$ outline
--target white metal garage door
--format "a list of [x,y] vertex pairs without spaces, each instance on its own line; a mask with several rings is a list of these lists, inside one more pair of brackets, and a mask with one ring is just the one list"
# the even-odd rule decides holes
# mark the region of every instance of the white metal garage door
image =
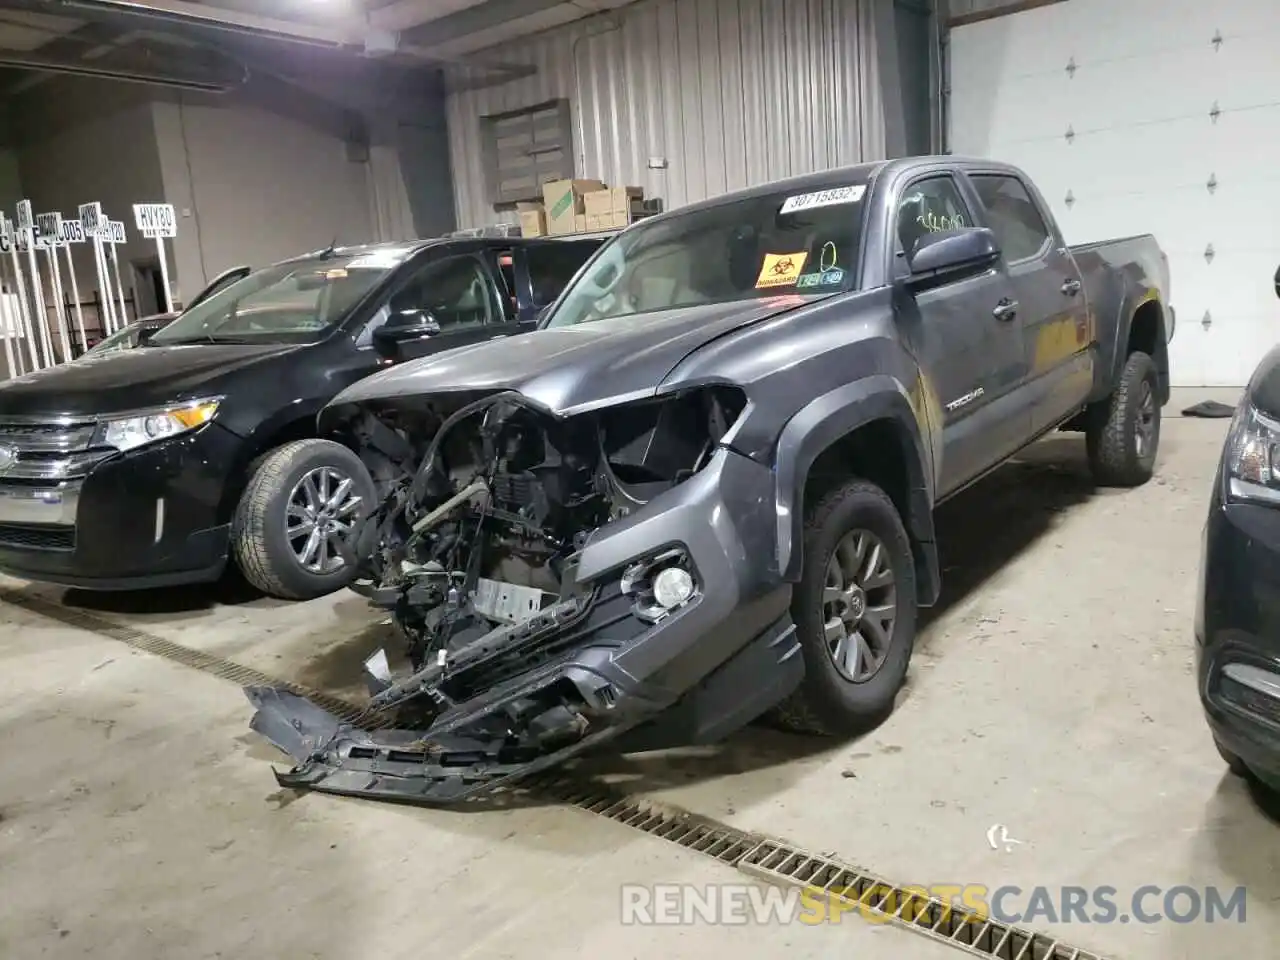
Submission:
[[1050,6],[957,28],[950,34],[951,148],[954,153],[999,158],[1023,166],[1040,185],[1072,244],[1151,231],[1169,256],[1178,327],[1169,353],[1175,385],[1242,385],[1264,351],[1280,340],[1280,308],[1272,278],[1280,261],[1280,29],[1280,1],[1269,0],[1070,0]]

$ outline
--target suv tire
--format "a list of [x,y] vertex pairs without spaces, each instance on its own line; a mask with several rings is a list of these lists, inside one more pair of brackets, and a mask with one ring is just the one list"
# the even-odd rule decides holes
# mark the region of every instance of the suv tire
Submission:
[[245,579],[264,593],[281,599],[304,600],[330,593],[348,585],[355,573],[341,552],[340,541],[356,529],[360,519],[374,506],[375,488],[364,464],[352,451],[338,443],[319,439],[305,439],[285,444],[255,461],[248,485],[241,496],[232,522],[231,543],[234,558]]
[[1090,466],[1096,482],[1101,486],[1133,487],[1145,484],[1153,475],[1159,440],[1161,421],[1158,378],[1154,360],[1145,352],[1133,352],[1127,359],[1114,392],[1107,400],[1098,404],[1091,412],[1086,429],[1086,444]]
[[[889,716],[905,679],[915,639],[917,608],[915,568],[910,541],[894,503],[877,485],[853,479],[825,495],[808,512],[803,538],[803,574],[793,594],[792,611],[806,671],[799,689],[773,711],[776,721],[786,728],[802,733],[848,736],[866,732]],[[872,668],[870,674],[858,680],[854,663]],[[858,654],[850,660],[850,644]]]

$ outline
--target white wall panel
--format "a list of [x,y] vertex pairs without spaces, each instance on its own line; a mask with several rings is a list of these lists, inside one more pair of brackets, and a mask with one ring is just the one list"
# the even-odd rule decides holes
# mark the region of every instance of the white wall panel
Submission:
[[[174,243],[181,297],[190,297],[221,271],[239,264],[263,265],[338,241],[355,244],[374,238],[374,195],[366,163],[349,160],[344,142],[329,131],[246,103],[155,102],[155,128],[164,180],[164,198],[179,209],[179,234]],[[400,196],[387,199],[408,206],[401,186]]]
[[[885,133],[871,0],[645,0],[604,19],[582,22],[489,50],[477,57],[535,66],[536,74],[501,86],[451,93],[448,104],[452,161],[460,226],[475,226],[501,219],[485,198],[478,118],[563,96],[573,104],[577,175],[598,178],[614,184],[639,185],[670,208],[763,181],[884,156]],[[649,157],[666,157],[667,169],[648,169]]]
[[1180,319],[1170,352],[1173,381],[1180,385],[1241,385],[1263,352],[1280,340],[1280,309],[1271,282],[1280,257],[1280,220],[1269,215],[1267,203],[1278,183],[1276,149],[1280,144],[1280,3],[1245,0],[1071,0],[1063,3],[957,28],[950,35],[950,144],[953,152],[1000,158],[1023,166],[1042,188],[1072,243],[1151,231],[1170,258],[1173,303]]

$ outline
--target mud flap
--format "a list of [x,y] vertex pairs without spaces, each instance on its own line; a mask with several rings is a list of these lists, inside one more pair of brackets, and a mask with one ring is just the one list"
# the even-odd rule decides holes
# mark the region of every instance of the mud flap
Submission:
[[244,692],[256,711],[249,725],[296,762],[289,772],[274,771],[281,787],[426,805],[454,804],[550,768],[623,733],[630,725],[608,726],[563,748],[544,753],[512,744],[507,738],[485,739],[401,729],[370,731],[358,729],[290,691],[267,687],[247,687]]

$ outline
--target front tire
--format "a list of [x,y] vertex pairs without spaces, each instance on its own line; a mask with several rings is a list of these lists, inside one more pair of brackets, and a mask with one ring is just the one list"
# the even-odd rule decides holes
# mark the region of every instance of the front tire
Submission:
[[1135,352],[1128,357],[1113,394],[1091,411],[1086,433],[1086,441],[1089,463],[1096,482],[1101,486],[1135,487],[1146,483],[1153,475],[1160,434],[1161,410],[1158,395],[1158,377],[1154,361],[1147,353]]
[[365,513],[374,508],[375,488],[360,458],[341,444],[321,439],[306,439],[285,444],[260,459],[239,502],[232,522],[231,545],[236,564],[248,582],[268,595],[283,599],[304,600],[331,593],[348,585],[355,574],[343,556],[342,541],[353,534]]
[[800,688],[774,711],[779,724],[795,731],[830,736],[850,736],[864,733],[888,717],[905,679],[914,643],[917,615],[915,568],[910,541],[894,503],[878,486],[854,479],[827,494],[810,510],[804,531],[803,575],[793,594],[792,611],[806,670]]

